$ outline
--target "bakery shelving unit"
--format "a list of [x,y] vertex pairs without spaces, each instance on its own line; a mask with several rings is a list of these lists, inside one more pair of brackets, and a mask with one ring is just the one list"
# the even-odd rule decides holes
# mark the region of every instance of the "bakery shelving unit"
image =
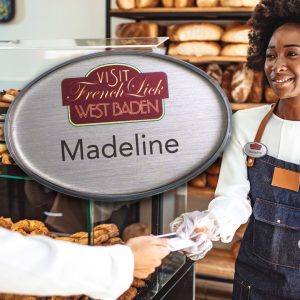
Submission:
[[[231,20],[238,21],[243,21],[248,20],[254,8],[213,7],[209,8],[192,7],[182,8],[167,8],[161,7],[125,10],[111,7],[111,0],[106,0],[106,38],[111,37],[111,17],[131,19],[137,22],[146,21],[210,21],[227,21]],[[229,249],[213,249],[206,257],[196,264],[196,274],[197,278],[233,283],[235,259]],[[227,64],[233,62],[246,62],[246,57],[226,56],[174,56],[177,58],[196,65],[199,64],[215,62]],[[209,201],[214,198],[214,189],[210,188],[196,188],[189,185],[188,194],[188,198],[200,201],[204,200]],[[267,103],[231,103],[232,110],[235,111],[264,105]]]

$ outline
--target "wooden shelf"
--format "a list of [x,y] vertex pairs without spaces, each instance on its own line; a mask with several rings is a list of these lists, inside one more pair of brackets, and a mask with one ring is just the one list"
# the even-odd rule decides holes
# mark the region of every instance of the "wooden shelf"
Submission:
[[212,249],[204,258],[198,261],[195,265],[196,273],[198,277],[204,276],[229,280],[233,280],[234,276],[235,264],[235,259],[232,254],[230,250],[222,249]]
[[246,62],[246,57],[240,56],[196,56],[183,56],[179,55],[175,56],[169,55],[172,57],[189,62],[190,63],[195,63],[193,64],[200,63],[219,62]]
[[175,8],[156,7],[154,8],[137,8],[129,10],[111,9],[109,13],[111,17],[118,17],[139,20],[147,19],[148,20],[165,20],[192,19],[196,20],[203,19],[213,19],[217,18],[228,19],[242,19],[249,18],[253,12],[253,8],[242,7],[238,8],[230,7],[197,7]]

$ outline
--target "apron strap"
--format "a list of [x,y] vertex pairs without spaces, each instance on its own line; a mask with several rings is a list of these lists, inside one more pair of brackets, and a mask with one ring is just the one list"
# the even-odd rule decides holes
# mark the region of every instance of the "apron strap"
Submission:
[[[263,119],[261,122],[255,137],[254,142],[260,142],[266,126],[272,115],[279,101],[279,99],[277,102],[271,105],[271,109]],[[254,165],[255,159],[254,157],[248,156],[247,157],[247,165],[248,167],[252,167]]]

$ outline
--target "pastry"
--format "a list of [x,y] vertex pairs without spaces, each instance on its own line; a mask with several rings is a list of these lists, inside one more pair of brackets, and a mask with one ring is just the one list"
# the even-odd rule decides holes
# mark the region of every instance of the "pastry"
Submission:
[[174,6],[178,8],[181,8],[193,6],[193,0],[174,0]]
[[10,219],[12,218],[8,218],[0,217],[0,227],[6,228],[7,229],[11,229],[11,227],[13,224],[12,220]]
[[174,7],[174,0],[162,0],[162,3],[163,7]]
[[16,231],[22,233],[23,231],[28,234],[31,234],[32,231],[35,234],[48,235],[48,230],[45,225],[41,222],[36,220],[30,220],[24,219],[26,220],[22,220],[12,225],[11,228],[12,231]]
[[108,234],[110,238],[115,237],[119,235],[119,231],[118,227],[114,224],[101,224],[93,228],[96,236],[98,231],[98,235],[101,230],[105,230]]
[[136,278],[135,277],[131,285],[131,286],[137,288],[142,288],[146,286],[146,284],[144,280]]
[[118,298],[116,299],[119,300],[131,300],[135,297],[137,293],[137,289],[133,287],[131,287],[126,291]]

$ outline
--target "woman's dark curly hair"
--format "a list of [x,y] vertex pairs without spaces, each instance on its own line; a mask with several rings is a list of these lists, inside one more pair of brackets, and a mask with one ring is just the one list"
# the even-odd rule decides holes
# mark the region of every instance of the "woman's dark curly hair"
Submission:
[[259,71],[263,70],[267,46],[273,33],[277,28],[286,23],[291,23],[300,24],[300,0],[262,0],[256,7],[248,23],[253,27],[249,35],[250,46],[248,51],[247,66],[251,69]]

